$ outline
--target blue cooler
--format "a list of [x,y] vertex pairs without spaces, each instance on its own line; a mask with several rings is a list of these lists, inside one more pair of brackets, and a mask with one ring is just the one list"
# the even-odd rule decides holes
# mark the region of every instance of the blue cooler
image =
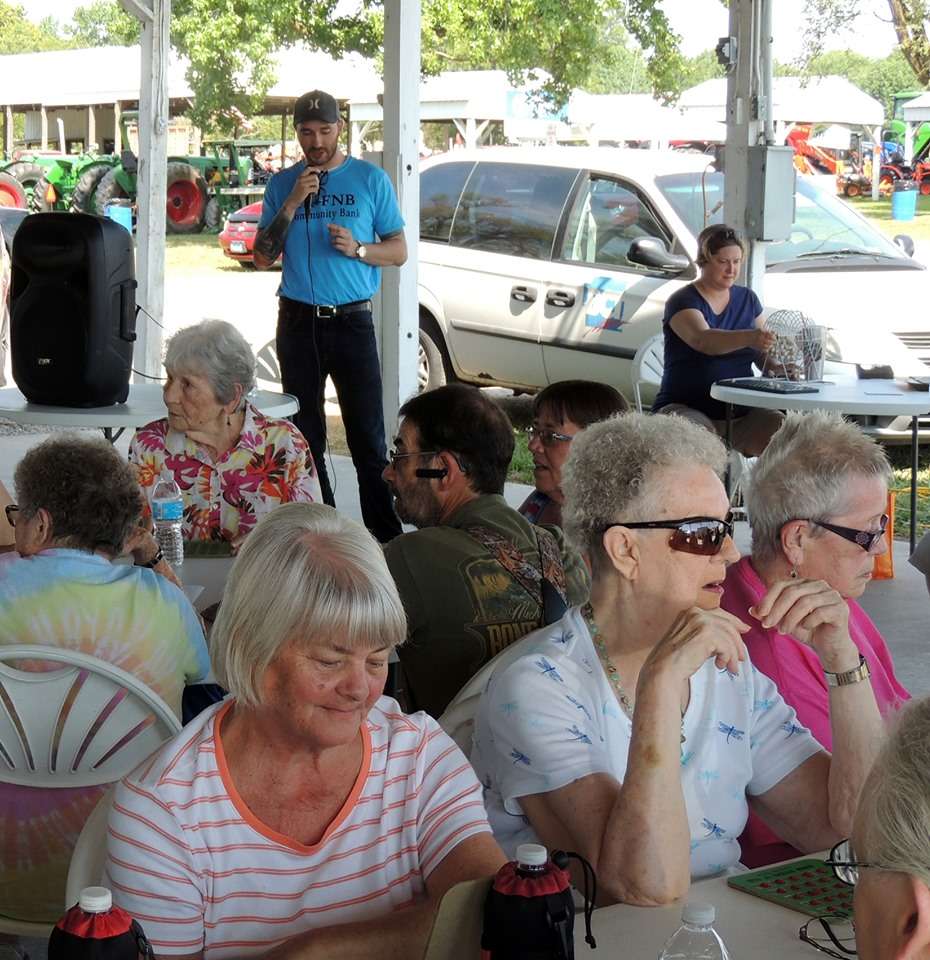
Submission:
[[133,229],[132,218],[132,210],[130,204],[111,203],[106,206],[106,216],[110,219],[122,226],[131,234]]
[[892,203],[892,220],[909,221],[914,219],[916,214],[916,202],[918,193],[916,181],[911,180],[896,180],[893,186]]

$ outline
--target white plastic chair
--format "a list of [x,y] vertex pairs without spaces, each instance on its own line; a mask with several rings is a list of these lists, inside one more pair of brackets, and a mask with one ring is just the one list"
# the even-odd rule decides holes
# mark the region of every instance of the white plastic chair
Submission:
[[69,866],[66,884],[65,905],[66,910],[78,902],[81,890],[88,886],[106,885],[103,881],[106,853],[106,832],[108,817],[112,804],[114,791],[112,787],[102,796],[86,821],[79,835],[74,848]]
[[638,412],[643,412],[641,385],[648,384],[658,387],[661,383],[664,370],[664,334],[660,332],[647,339],[637,350],[632,361],[631,372],[635,404]]
[[[75,651],[37,645],[0,646],[0,782],[52,789],[96,786],[116,782],[182,727],[167,704],[142,682],[120,668],[95,657]],[[21,936],[47,936],[51,928],[47,924],[22,922],[0,918],[0,932]],[[18,669],[10,664],[20,661],[62,664],[60,669],[42,671]]]

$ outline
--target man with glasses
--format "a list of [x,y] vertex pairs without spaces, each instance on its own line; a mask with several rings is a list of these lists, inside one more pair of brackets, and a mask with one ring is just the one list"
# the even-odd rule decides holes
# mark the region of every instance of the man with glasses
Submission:
[[327,428],[324,410],[325,381],[331,376],[337,393],[347,441],[357,473],[363,522],[382,543],[401,532],[381,475],[386,458],[380,368],[372,320],[371,298],[380,285],[382,266],[401,266],[407,258],[402,219],[392,185],[383,170],[363,160],[345,155],[338,143],[344,126],[336,100],[329,94],[317,89],[301,96],[295,104],[294,127],[305,161],[273,175],[266,188],[253,257],[258,269],[267,269],[283,254],[276,343],[284,390],[297,396],[301,409],[293,419],[308,441],[317,469],[325,503],[336,505],[325,461]]
[[394,497],[398,516],[419,529],[396,539],[386,546],[386,557],[407,612],[409,641],[397,650],[404,669],[409,709],[423,709],[438,718],[453,697],[480,667],[515,640],[561,614],[566,604],[580,603],[587,597],[588,575],[578,555],[565,546],[559,529],[533,525],[507,504],[502,494],[514,446],[513,429],[505,413],[478,390],[464,385],[450,385],[415,396],[400,409],[402,420],[384,476]]

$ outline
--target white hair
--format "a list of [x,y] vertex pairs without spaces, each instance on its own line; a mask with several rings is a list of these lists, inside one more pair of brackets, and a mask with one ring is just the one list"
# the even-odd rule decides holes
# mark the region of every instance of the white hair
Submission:
[[[887,485],[892,475],[884,450],[854,424],[833,413],[814,411],[806,413],[789,412],[753,468],[746,499],[752,534],[752,554],[764,562],[781,556],[781,530],[786,523],[798,519],[825,519],[843,514],[846,507],[850,480],[856,476],[877,477]],[[819,535],[819,528],[814,528],[814,535]]]
[[665,491],[657,488],[657,473],[672,467],[706,466],[721,477],[726,463],[726,450],[719,438],[706,429],[685,418],[673,415],[655,415],[630,412],[590,425],[574,437],[562,475],[562,486],[564,493],[563,520],[566,535],[574,546],[589,557],[596,574],[604,562],[603,530],[617,519],[632,521],[650,518],[645,515],[655,509]]
[[223,320],[212,319],[178,330],[167,342],[164,366],[169,373],[186,372],[205,376],[211,385],[217,401],[224,405],[234,399],[236,385],[242,385],[240,408],[244,407],[247,395],[255,385],[255,357],[248,343],[235,326]]
[[263,672],[287,642],[310,643],[335,640],[352,648],[396,647],[406,638],[406,619],[403,606],[379,544],[365,528],[326,505],[315,503],[291,503],[280,506],[262,518],[247,538],[230,572],[210,641],[212,662],[219,682],[246,705],[258,705]]
[[864,830],[864,851],[857,851],[858,855],[885,868],[914,876],[930,888],[930,696],[911,703],[901,711],[898,721],[877,758],[862,794],[859,818]]

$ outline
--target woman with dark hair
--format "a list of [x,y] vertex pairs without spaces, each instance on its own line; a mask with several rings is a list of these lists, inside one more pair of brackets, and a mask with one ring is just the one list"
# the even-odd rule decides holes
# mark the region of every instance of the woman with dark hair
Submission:
[[[663,379],[652,411],[687,417],[719,435],[725,434],[725,404],[710,397],[712,383],[722,379],[752,376],[752,362],[770,350],[774,337],[764,326],[762,305],[753,290],[736,284],[744,254],[744,244],[736,232],[722,223],[705,228],[698,237],[700,277],[668,298],[663,319],[665,350]],[[732,426],[732,446],[746,456],[758,456],[782,421],[779,411],[739,408]]]
[[539,392],[533,400],[533,425],[528,428],[529,446],[534,462],[535,489],[519,508],[519,512],[533,523],[542,523],[561,526],[564,497],[561,488],[561,471],[569,452],[572,438],[587,426],[627,410],[629,405],[616,389],[606,384],[583,380],[567,380],[551,384]]

